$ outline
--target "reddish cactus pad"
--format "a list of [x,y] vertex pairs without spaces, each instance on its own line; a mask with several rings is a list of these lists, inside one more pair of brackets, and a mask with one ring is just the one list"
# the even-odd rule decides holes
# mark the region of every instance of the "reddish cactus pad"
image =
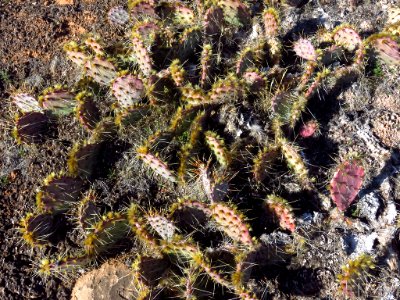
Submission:
[[345,211],[350,205],[354,200],[362,186],[365,173],[364,169],[357,160],[349,160],[351,161],[346,161],[340,165],[338,169],[335,173],[330,183],[330,191],[332,199],[341,211]]
[[249,86],[250,91],[253,92],[257,92],[262,91],[263,87],[264,89],[266,85],[266,81],[262,74],[255,71],[246,71],[242,76],[245,81]]
[[319,125],[317,121],[315,120],[310,120],[302,125],[300,128],[299,135],[304,138],[312,137],[315,136],[319,128]]
[[239,214],[232,208],[223,204],[213,204],[211,207],[211,211],[213,220],[217,223],[220,229],[229,236],[232,240],[243,243],[245,245],[250,246],[254,245],[249,231],[248,225],[243,222],[243,217]]
[[271,211],[273,211],[278,218],[279,220],[280,227],[289,231],[294,232],[296,228],[295,219],[292,209],[289,203],[284,199],[280,197],[273,195],[269,195],[266,201],[267,205]]

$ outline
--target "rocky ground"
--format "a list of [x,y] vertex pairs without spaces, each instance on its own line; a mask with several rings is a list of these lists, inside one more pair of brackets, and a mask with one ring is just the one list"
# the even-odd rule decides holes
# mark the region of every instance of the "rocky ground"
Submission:
[[[378,266],[361,285],[359,299],[400,299],[400,236],[398,216],[400,205],[400,68],[390,68],[380,64],[369,68],[361,78],[336,94],[327,96],[321,90],[321,97],[312,98],[309,109],[320,124],[320,136],[312,141],[298,140],[310,166],[317,166],[321,177],[325,177],[337,159],[352,151],[360,153],[367,166],[367,178],[350,213],[351,224],[338,217],[335,226],[328,225],[319,212],[305,212],[298,218],[304,222],[299,225],[304,233],[302,246],[294,250],[297,254],[286,271],[265,282],[266,299],[337,299],[336,275],[342,265],[359,254],[367,252],[379,258]],[[32,259],[36,254],[22,242],[17,227],[20,219],[34,207],[36,190],[45,176],[56,169],[62,169],[72,144],[71,137],[78,139],[82,136],[72,118],[65,118],[60,125],[58,137],[36,146],[17,145],[11,135],[15,110],[9,99],[12,93],[20,89],[37,94],[46,87],[58,83],[73,84],[76,80],[77,72],[62,52],[62,45],[69,40],[78,40],[90,33],[98,34],[109,45],[126,40],[125,31],[110,24],[106,16],[109,9],[117,4],[125,5],[125,1],[64,0],[50,1],[4,0],[0,4],[0,99],[2,106],[0,113],[0,244],[0,299],[70,299],[75,279],[64,280],[51,277],[44,279],[36,275]],[[330,29],[342,23],[351,23],[364,35],[380,31],[384,25],[388,10],[396,1],[343,0],[339,1],[321,0],[307,3],[299,8],[290,6],[284,9],[282,23],[285,40],[296,40],[300,36],[314,34],[321,26]],[[150,177],[145,180],[129,179],[129,156],[119,155],[115,164],[120,167],[119,171],[97,181],[93,185],[109,207],[116,209],[128,204],[132,198],[145,199],[151,197],[162,202],[172,195],[155,190]],[[129,274],[121,267],[116,267],[123,259],[108,263],[95,273],[86,274],[75,288],[75,299],[96,299],[101,292],[107,294],[104,299],[127,299],[112,288],[125,291],[130,289],[130,282],[115,280]],[[59,252],[67,251],[74,243],[74,237],[66,237],[64,242],[57,245]],[[267,241],[276,237],[267,232],[259,236]],[[100,283],[94,281],[99,274],[110,280]],[[127,146],[121,143],[119,150],[122,154]],[[318,286],[310,286],[309,282],[318,282]]]

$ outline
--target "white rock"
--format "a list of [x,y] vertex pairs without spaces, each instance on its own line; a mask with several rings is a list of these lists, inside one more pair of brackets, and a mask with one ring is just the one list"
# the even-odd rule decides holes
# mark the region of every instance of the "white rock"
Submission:
[[373,251],[373,247],[375,242],[379,235],[375,232],[371,232],[373,233],[363,235],[361,234],[358,235],[354,234],[350,234],[344,237],[343,238],[343,245],[346,250],[347,253],[350,254],[350,258],[353,259],[359,256],[360,254],[365,253],[370,253]]
[[360,198],[360,199],[357,203],[357,207],[359,214],[359,216],[365,218],[371,223],[375,221],[376,219],[377,213],[380,206],[380,201],[378,196],[375,192],[371,192],[367,194],[366,194]]

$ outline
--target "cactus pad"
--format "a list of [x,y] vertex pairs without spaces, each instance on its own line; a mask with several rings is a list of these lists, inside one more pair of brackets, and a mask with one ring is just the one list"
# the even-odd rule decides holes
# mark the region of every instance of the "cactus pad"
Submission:
[[100,57],[104,56],[105,54],[104,47],[99,43],[101,43],[100,40],[94,37],[88,37],[84,42],[85,45],[96,55]]
[[333,39],[337,45],[339,45],[350,51],[354,51],[362,42],[362,40],[358,33],[355,30],[348,26],[340,26],[336,28],[335,29],[333,33]]
[[54,232],[55,228],[55,223],[54,218],[52,214],[47,213],[35,214],[29,213],[20,221],[20,232],[22,233],[22,237],[25,242],[32,247],[35,246],[41,246],[47,244],[49,239]]
[[137,103],[144,95],[144,85],[141,79],[135,76],[130,74],[126,74],[115,79],[112,85],[112,89],[113,95],[118,99],[118,103],[121,107],[126,108],[131,106]]
[[84,67],[86,71],[86,75],[90,77],[95,81],[100,84],[108,86],[117,76],[116,69],[112,62],[100,57],[96,57],[90,60],[85,63]]
[[364,168],[360,164],[358,160],[353,159],[353,160],[346,161],[339,165],[330,183],[330,191],[331,197],[337,206],[341,211],[345,211],[355,199],[362,186],[365,173]]
[[318,56],[316,51],[314,47],[310,41],[302,38],[298,40],[293,44],[293,49],[296,54],[297,55],[302,58],[307,60],[316,61]]
[[264,30],[267,37],[274,37],[278,35],[279,31],[279,25],[280,27],[278,14],[276,10],[272,8],[270,8],[265,11],[264,10],[263,16]]
[[156,18],[158,17],[155,11],[154,5],[154,1],[150,0],[129,0],[128,3],[129,12],[132,19],[136,20],[146,18]]
[[92,226],[99,221],[101,217],[100,213],[100,209],[96,206],[95,201],[95,196],[93,192],[89,191],[85,197],[79,202],[78,209],[78,223],[83,230],[86,231],[92,231],[94,227]]
[[383,36],[377,38],[373,40],[373,47],[374,49],[382,60],[389,65],[399,65],[400,63],[400,49],[399,45],[394,39],[389,36]]
[[39,103],[41,107],[46,110],[50,110],[53,114],[58,115],[67,115],[72,113],[78,102],[75,99],[75,95],[65,88],[59,85],[53,88],[49,88],[43,91],[41,96],[39,96]]
[[203,25],[206,35],[211,36],[216,36],[221,32],[224,21],[224,16],[223,11],[220,7],[212,6],[205,12]]
[[46,277],[53,276],[65,279],[71,277],[71,276],[82,272],[91,260],[90,256],[83,254],[84,255],[61,257],[56,258],[58,259],[45,258],[40,261],[38,273],[42,276],[46,278]]
[[337,276],[339,283],[339,291],[343,293],[347,297],[355,297],[352,287],[356,285],[356,280],[360,278],[364,274],[362,273],[367,273],[369,269],[375,269],[375,264],[371,256],[367,254],[362,254],[355,259],[349,261],[346,265],[342,266],[342,273]]
[[216,222],[219,228],[225,233],[233,240],[241,243],[247,246],[252,246],[253,242],[249,230],[248,225],[243,222],[243,216],[239,214],[236,210],[230,207],[223,204],[214,204],[210,206],[211,210],[211,215],[212,219]]
[[280,223],[281,228],[288,230],[292,232],[295,231],[296,226],[295,223],[295,219],[293,214],[292,209],[289,204],[286,200],[280,197],[273,195],[269,195],[267,198],[266,202],[270,210],[272,210],[275,214],[279,220],[279,225]]
[[97,162],[98,157],[100,153],[101,147],[101,143],[89,143],[85,142],[83,143],[78,143],[74,145],[69,154],[68,162],[68,166],[70,174],[74,176],[78,176],[84,179],[88,179],[93,177],[95,173],[96,167],[98,167]]
[[13,102],[22,113],[35,112],[40,112],[43,110],[36,99],[32,96],[28,94],[24,93],[19,93],[14,95],[10,98],[12,98]]
[[101,217],[102,218],[97,223],[93,224],[93,230],[87,236],[84,242],[85,250],[88,255],[92,255],[106,252],[110,250],[114,247],[117,242],[126,237],[129,233],[129,229],[128,222],[125,216],[119,213],[111,213],[111,212]]
[[169,68],[171,75],[177,87],[178,86],[183,86],[185,79],[186,73],[182,65],[181,64],[179,59],[175,59],[177,60],[173,60]]
[[244,3],[239,0],[219,0],[217,4],[220,8],[221,7],[223,12],[225,21],[231,25],[235,26],[236,27],[240,27],[248,25],[250,21],[250,13],[248,8]]
[[299,134],[301,137],[306,138],[312,137],[317,135],[319,128],[319,123],[315,120],[310,120],[305,123],[300,127]]
[[211,150],[214,154],[217,160],[223,167],[227,167],[230,162],[231,159],[230,154],[228,150],[225,145],[224,141],[215,133],[210,131],[206,131],[208,132],[205,132],[205,139],[208,146],[209,146]]
[[18,143],[24,142],[27,143],[38,143],[43,142],[46,135],[49,131],[50,120],[45,113],[38,112],[28,112],[22,114],[16,118],[16,125],[13,133]]
[[289,168],[292,170],[304,188],[309,189],[311,185],[311,180],[308,174],[308,170],[302,158],[299,153],[299,150],[295,146],[291,144],[284,140],[281,144],[281,148],[283,155],[285,158]]
[[171,171],[167,165],[167,164],[162,161],[156,156],[149,152],[149,149],[146,147],[140,147],[137,149],[138,157],[142,159],[144,163],[146,163],[155,173],[172,182],[177,182],[177,178],[175,174]]
[[90,58],[87,54],[84,53],[85,48],[80,46],[75,42],[71,42],[64,45],[64,50],[68,58],[72,61],[77,65],[81,67],[83,67],[85,64]]
[[173,237],[177,229],[172,222],[165,217],[161,215],[156,214],[152,214],[147,217],[148,224],[149,223],[153,230],[165,240],[170,241]]
[[86,92],[80,92],[76,97],[78,104],[76,108],[76,114],[78,119],[82,126],[86,128],[87,130],[91,130],[95,128],[96,124],[100,118],[100,112],[93,100],[93,94]]
[[111,8],[108,13],[108,19],[110,23],[121,26],[126,24],[129,20],[129,15],[127,11],[121,6],[115,6]]
[[139,67],[140,71],[147,77],[151,75],[152,71],[152,65],[153,63],[149,52],[146,47],[142,38],[138,33],[133,33],[132,36],[132,41],[133,55],[135,58]]
[[244,80],[249,87],[250,92],[255,93],[261,92],[265,87],[267,82],[263,75],[260,72],[254,71],[249,70],[249,71],[244,72],[242,76]]
[[66,211],[75,205],[79,201],[80,195],[83,189],[83,182],[78,178],[71,177],[67,176],[57,176],[53,173],[44,180],[44,185],[39,191],[36,196],[37,203],[37,207],[42,210],[54,213],[61,213]]
[[271,147],[266,147],[260,151],[253,161],[254,165],[253,166],[253,173],[254,177],[257,182],[262,182],[266,177],[268,173],[268,169],[270,169],[274,161],[278,158],[279,154],[278,147],[274,146],[269,146]]

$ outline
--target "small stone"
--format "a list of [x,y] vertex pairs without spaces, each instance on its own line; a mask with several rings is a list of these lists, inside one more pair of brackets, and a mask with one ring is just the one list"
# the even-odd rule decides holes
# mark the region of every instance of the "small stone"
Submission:
[[72,5],[74,4],[74,0],[56,0],[56,4],[61,5]]
[[388,201],[384,214],[382,216],[382,221],[386,224],[394,224],[396,220],[397,216],[397,212],[396,205],[393,201]]
[[352,233],[348,234],[343,237],[343,245],[346,252],[349,255],[353,258],[357,257],[361,254],[364,253],[371,253],[374,247],[375,242],[378,237],[377,233],[375,232],[374,232],[370,234],[361,235],[363,234],[357,234],[359,235]]
[[394,188],[394,200],[398,202],[400,202],[400,173],[398,173],[394,176],[393,180]]
[[371,223],[375,221],[376,219],[378,210],[380,206],[380,201],[378,196],[375,192],[371,192],[361,197],[361,199],[357,202],[357,206],[358,216],[364,218],[365,218]]
[[385,179],[384,179],[380,185],[379,189],[383,198],[387,201],[389,201],[391,197],[392,187],[390,182],[389,177]]
[[374,29],[374,24],[369,20],[365,20],[361,22],[359,26],[360,30],[366,32],[375,30]]
[[380,139],[382,143],[389,147],[396,148],[400,148],[400,115],[386,110],[382,110],[375,116],[371,117],[372,130],[375,135]]
[[113,300],[134,299],[132,291],[134,290],[133,278],[131,274],[131,270],[123,263],[117,261],[105,262],[100,268],[85,274],[77,280],[72,292],[71,300]]

